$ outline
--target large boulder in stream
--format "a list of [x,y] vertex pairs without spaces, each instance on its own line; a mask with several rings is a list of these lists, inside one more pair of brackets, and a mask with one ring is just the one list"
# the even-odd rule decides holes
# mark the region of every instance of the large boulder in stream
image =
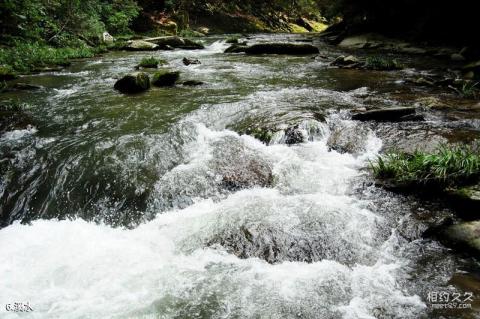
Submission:
[[161,49],[176,48],[190,50],[203,49],[205,48],[203,44],[188,39],[175,36],[163,36],[161,37],[147,38],[143,40],[156,45]]
[[416,107],[393,107],[391,108],[387,108],[371,110],[356,113],[352,115],[352,120],[367,121],[390,122],[413,121],[423,120],[423,117],[416,115]]
[[153,85],[159,87],[165,87],[174,86],[179,79],[180,77],[180,72],[176,71],[163,70],[156,72],[153,77],[152,82]]
[[147,41],[141,40],[130,40],[132,41],[128,41],[124,48],[125,50],[132,51],[149,51],[158,50],[159,46],[153,43]]
[[114,88],[115,89],[123,93],[130,94],[139,93],[148,90],[150,87],[150,80],[148,74],[141,72],[134,73],[128,74],[122,78],[115,83]]
[[317,47],[310,44],[284,43],[262,43],[249,46],[245,48],[245,53],[251,55],[270,54],[293,55],[303,55],[318,54],[319,50]]

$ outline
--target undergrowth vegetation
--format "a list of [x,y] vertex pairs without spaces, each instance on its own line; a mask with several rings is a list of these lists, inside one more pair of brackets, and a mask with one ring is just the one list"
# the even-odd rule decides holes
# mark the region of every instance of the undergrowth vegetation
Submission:
[[371,163],[371,167],[376,178],[381,179],[388,180],[398,184],[436,185],[446,187],[465,183],[480,176],[480,155],[478,146],[469,146],[464,145],[451,147],[442,146],[434,153],[430,154],[418,151],[411,154],[394,152],[378,158],[375,162]]

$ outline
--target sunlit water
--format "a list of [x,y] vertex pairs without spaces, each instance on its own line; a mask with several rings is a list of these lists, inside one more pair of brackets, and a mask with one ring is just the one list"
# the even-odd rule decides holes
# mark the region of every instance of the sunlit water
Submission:
[[[1,318],[417,318],[433,316],[425,300],[427,291],[450,288],[448,281],[460,265],[458,259],[435,241],[423,240],[414,230],[405,238],[405,224],[415,227],[410,205],[371,186],[360,186],[369,178],[365,169],[382,148],[382,141],[372,131],[365,136],[362,154],[340,154],[326,146],[333,126],[352,123],[341,112],[365,105],[362,97],[373,92],[381,83],[394,88],[398,75],[341,80],[343,71],[333,72],[324,61],[307,57],[250,57],[222,54],[227,45],[222,41],[208,40],[207,50],[142,53],[115,53],[76,64],[62,73],[33,75],[24,80],[45,86],[40,92],[6,96],[19,99],[36,120],[33,129],[12,131],[1,137],[0,148],[8,160],[2,162],[1,201],[0,264],[0,303],[29,302],[34,311],[25,316],[0,309]],[[112,90],[116,78],[131,70],[143,56],[160,56],[182,72],[182,80],[204,80],[205,85],[198,87],[155,88],[141,95],[125,96]],[[281,129],[268,146],[250,136],[239,134],[237,129],[255,123],[300,124],[309,141],[291,146],[284,145]],[[232,172],[252,182],[245,187],[233,189],[225,186],[225,175]],[[201,59],[201,65],[183,66],[181,59],[185,56]],[[267,186],[257,180],[271,173],[273,181]],[[333,55],[325,45],[322,50]]]

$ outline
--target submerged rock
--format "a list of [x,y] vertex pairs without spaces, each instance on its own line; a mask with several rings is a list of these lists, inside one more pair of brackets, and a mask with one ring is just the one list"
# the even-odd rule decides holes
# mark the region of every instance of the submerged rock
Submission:
[[[274,180],[272,169],[269,163],[260,157],[253,151],[234,138],[228,138],[215,144],[214,158],[211,164],[216,173],[221,179],[221,183],[223,187],[229,190],[235,190],[247,188],[255,186],[268,187],[272,185]],[[217,147],[229,142],[230,146],[225,148]]]
[[18,82],[20,83],[15,83],[12,87],[13,89],[20,90],[37,90],[42,88],[41,86],[29,84],[27,83],[22,83]]
[[330,135],[327,141],[327,146],[332,150],[342,153],[361,154],[365,152],[369,134],[372,133],[370,129],[364,126],[351,121],[343,121],[338,123],[333,127]]
[[205,83],[201,81],[191,80],[187,80],[189,81],[184,81],[182,84],[182,85],[187,86],[199,86],[205,84]]
[[480,221],[473,221],[471,222],[465,222],[453,225],[447,228],[443,231],[441,240],[446,242],[446,243],[463,250],[475,251],[478,255],[480,252]]
[[130,40],[132,41],[128,41],[124,48],[125,50],[134,51],[147,51],[158,50],[159,46],[153,43],[147,41],[141,40]]
[[318,54],[320,49],[310,44],[284,43],[262,43],[253,45],[245,48],[245,53],[253,55],[266,54],[271,54],[294,55],[301,55]]
[[227,48],[224,52],[225,53],[244,53],[246,51],[247,47],[246,45],[238,44],[233,44],[233,45]]
[[201,64],[201,63],[198,59],[188,58],[184,57],[182,61],[184,65],[188,66],[192,64]]
[[180,77],[180,72],[176,71],[174,71],[162,70],[155,73],[152,80],[152,84],[155,86],[160,87],[174,86],[179,79]]
[[416,107],[395,107],[393,108],[388,108],[372,110],[357,113],[351,116],[353,120],[366,121],[392,122],[409,121],[415,121],[423,119],[419,117],[411,117],[416,114]]
[[133,94],[134,93],[139,93],[148,90],[150,87],[150,80],[148,74],[141,72],[136,72],[138,73],[133,73],[126,75],[115,83],[114,88],[119,91],[123,93]]
[[12,105],[8,104],[0,104],[0,135],[8,131],[20,129],[27,129],[32,126],[33,121],[31,117],[26,113],[24,111],[19,105],[15,104]]

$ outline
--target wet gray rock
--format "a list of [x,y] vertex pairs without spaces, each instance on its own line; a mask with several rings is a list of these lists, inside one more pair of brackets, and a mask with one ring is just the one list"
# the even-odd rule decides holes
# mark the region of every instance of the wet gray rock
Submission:
[[141,72],[133,73],[126,75],[115,83],[114,89],[120,91],[120,92],[129,94],[138,93],[148,90],[150,87],[150,80],[148,74]]
[[270,54],[293,55],[303,55],[318,54],[320,49],[310,44],[284,43],[262,43],[253,45],[245,48],[245,53],[251,55]]
[[[216,144],[213,160],[210,165],[214,167],[216,174],[220,177],[222,186],[229,190],[236,190],[255,186],[268,187],[273,184],[273,173],[270,164],[265,160],[259,157],[252,151],[244,145],[233,139],[228,138]],[[228,141],[232,142],[230,146],[223,148],[217,146]]]
[[371,110],[363,112],[359,112],[352,115],[352,120],[367,121],[390,122],[410,121],[415,120],[419,120],[422,118],[411,117],[411,115],[415,115],[416,111],[416,107],[395,107],[391,108],[388,108]]
[[142,40],[130,40],[132,41],[128,41],[124,48],[125,50],[132,51],[151,51],[158,50],[159,46],[151,42],[146,41]]
[[338,57],[331,63],[333,66],[337,66],[347,68],[355,68],[361,66],[361,64],[359,60],[355,57],[351,55],[346,57],[342,55]]
[[368,135],[370,134],[371,130],[367,127],[358,124],[354,122],[348,122],[344,121],[338,123],[333,127],[330,135],[327,141],[327,146],[332,150],[334,150],[340,153],[349,153],[357,155],[365,152],[366,148],[366,144],[368,140]]

